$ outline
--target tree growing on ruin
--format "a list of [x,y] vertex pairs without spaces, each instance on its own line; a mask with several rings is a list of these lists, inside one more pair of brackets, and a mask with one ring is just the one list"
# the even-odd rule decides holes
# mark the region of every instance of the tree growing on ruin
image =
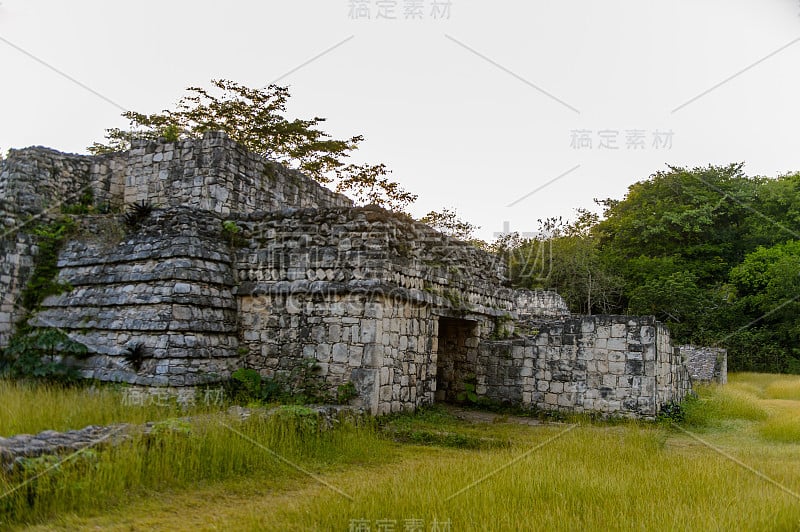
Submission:
[[440,211],[431,211],[419,220],[423,222],[443,233],[458,239],[466,241],[470,241],[474,239],[474,233],[479,227],[472,224],[459,218],[456,210],[445,207]]
[[222,131],[253,152],[300,171],[321,183],[334,185],[337,191],[351,195],[358,204],[374,204],[395,211],[403,211],[418,198],[388,178],[389,170],[382,164],[353,164],[346,161],[364,139],[361,134],[344,139],[336,139],[319,128],[325,118],[290,119],[285,116],[287,102],[290,96],[288,88],[272,84],[265,88],[252,88],[227,80],[211,80],[212,88],[190,87],[186,89],[188,94],[180,99],[174,109],[151,114],[128,111],[121,115],[130,121],[130,129],[111,128],[106,131],[106,142],[93,144],[88,150],[94,154],[128,150],[133,139],[155,139],[162,137],[172,141],[200,136],[209,131]]

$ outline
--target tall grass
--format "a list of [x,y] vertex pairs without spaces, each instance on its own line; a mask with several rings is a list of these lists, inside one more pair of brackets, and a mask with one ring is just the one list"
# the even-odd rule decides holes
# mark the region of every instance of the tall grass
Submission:
[[783,380],[771,383],[765,389],[765,393],[767,397],[774,399],[800,400],[800,377],[792,377],[791,380]]
[[770,441],[779,442],[800,444],[800,409],[792,411],[785,411],[777,413],[759,425],[758,429],[762,437]]
[[737,374],[733,374],[729,380],[729,387],[745,391],[749,391],[760,398],[767,399],[777,399],[800,400],[800,376],[793,375],[760,374],[756,373],[741,373]]
[[387,442],[377,437],[371,425],[356,427],[345,422],[336,431],[323,431],[317,424],[317,416],[288,409],[267,419],[255,416],[244,422],[225,415],[205,416],[192,422],[174,421],[159,424],[151,435],[140,435],[125,443],[98,452],[90,451],[50,469],[54,462],[47,459],[29,460],[26,468],[0,478],[0,526],[16,523],[35,523],[61,514],[75,512],[83,513],[121,506],[132,497],[168,490],[188,489],[202,484],[253,476],[263,479],[263,487],[279,487],[288,480],[305,475],[296,464],[306,471],[326,469],[335,465],[369,463],[388,453]]
[[[200,417],[190,425],[165,422],[156,433],[64,465],[34,481],[32,491],[18,490],[0,501],[0,520],[8,523],[40,523],[46,531],[49,527],[107,529],[346,530],[360,518],[375,530],[382,519],[401,531],[412,518],[429,530],[434,522],[451,521],[452,530],[797,530],[800,526],[800,503],[790,492],[800,493],[800,401],[786,398],[784,388],[771,386],[788,381],[779,376],[749,374],[731,376],[730,385],[698,387],[699,397],[687,404],[688,421],[684,426],[691,434],[701,430],[700,440],[682,431],[652,423],[523,426],[511,423],[467,424],[438,409],[385,420],[383,426],[343,424],[334,431],[320,432],[301,409],[289,410],[286,416],[237,422],[221,414]],[[296,463],[322,481],[314,480],[275,455]],[[0,489],[17,486],[7,477]],[[394,438],[427,444],[394,443]],[[753,470],[779,484],[767,482]]]
[[[800,508],[794,498],[762,482],[745,469],[702,445],[693,445],[691,458],[681,449],[663,447],[665,433],[659,429],[633,425],[610,428],[583,426],[530,453],[537,445],[558,434],[564,427],[531,428],[527,442],[518,442],[512,449],[486,452],[454,451],[399,464],[378,477],[362,475],[337,480],[355,499],[351,501],[313,487],[303,497],[305,504],[283,505],[265,517],[261,506],[251,509],[237,523],[238,528],[252,530],[346,530],[354,520],[364,519],[374,527],[379,520],[390,520],[400,530],[407,519],[423,519],[429,530],[433,521],[451,520],[453,530],[739,530],[794,529],[800,522]],[[800,465],[796,461],[790,471],[769,473],[796,490],[800,490]]]
[[0,437],[8,437],[16,434],[35,433],[45,430],[63,431],[82,428],[89,425],[104,425],[123,422],[136,424],[183,415],[200,413],[219,408],[208,404],[201,400],[189,409],[182,408],[174,401],[146,401],[143,405],[126,399],[126,389],[118,386],[73,387],[0,379]]
[[741,420],[756,421],[766,419],[769,415],[767,410],[752,391],[746,391],[747,387],[737,388],[733,386],[712,384],[695,386],[697,398],[687,400],[684,407],[687,413],[686,420],[691,426],[703,427],[731,420]]

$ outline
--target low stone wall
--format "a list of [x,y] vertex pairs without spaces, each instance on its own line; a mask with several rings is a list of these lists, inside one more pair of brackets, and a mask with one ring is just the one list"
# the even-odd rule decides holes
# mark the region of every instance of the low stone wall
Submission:
[[329,294],[293,293],[251,295],[240,298],[242,348],[248,352],[243,363],[269,377],[281,373],[288,375],[304,360],[311,360],[320,367],[320,374],[332,388],[351,381],[359,392],[359,398],[354,404],[376,414],[412,410],[419,405],[432,403],[435,384],[436,321],[431,319],[430,308],[407,301],[392,300],[379,294],[362,293]]
[[129,432],[134,426],[123,424],[104,426],[88,426],[82,429],[63,432],[49,430],[41,432],[35,435],[21,434],[6,438],[0,437],[0,469],[6,472],[11,472],[21,465],[23,460],[48,455],[71,454],[89,448],[94,448],[104,443],[109,444],[116,444],[129,438]]
[[691,378],[693,382],[715,382],[721,384],[727,384],[727,350],[723,348],[706,347],[689,345],[680,346],[681,355],[688,369]]
[[683,366],[676,361],[680,356],[671,346],[667,329],[651,317],[609,316],[587,316],[544,325],[536,335],[512,340],[482,342],[476,368],[478,394],[496,401],[509,402],[535,408],[576,412],[593,411],[605,414],[653,418],[662,406],[672,401],[680,401],[690,389],[688,374]]

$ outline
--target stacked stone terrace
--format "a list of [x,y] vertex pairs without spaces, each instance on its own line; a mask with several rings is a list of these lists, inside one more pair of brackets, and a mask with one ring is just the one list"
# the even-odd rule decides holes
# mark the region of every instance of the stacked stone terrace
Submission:
[[[139,143],[127,152],[97,157],[66,155],[40,147],[16,151],[0,167],[0,205],[7,230],[2,242],[0,345],[6,342],[21,311],[12,304],[26,283],[35,251],[25,220],[55,218],[61,198],[70,203],[90,189],[97,204],[118,211],[143,200],[157,208],[138,230],[123,230],[119,214],[80,217],[80,232],[66,244],[59,261],[59,280],[72,286],[68,292],[47,298],[31,322],[40,327],[61,327],[94,353],[84,368],[84,376],[145,386],[192,386],[225,378],[238,367],[254,368],[267,376],[290,372],[305,359],[314,360],[330,387],[352,381],[360,395],[355,403],[376,414],[407,410],[439,400],[455,400],[473,382],[480,397],[532,407],[652,417],[663,403],[681,399],[689,387],[685,369],[670,344],[667,330],[649,318],[611,317],[571,318],[563,300],[553,292],[514,291],[508,285],[505,261],[408,218],[376,207],[353,207],[352,202],[298,173],[248,152],[221,133],[209,133],[199,140]],[[125,351],[142,344],[146,356],[139,370],[124,360]],[[525,337],[513,334],[518,317],[525,322]]]

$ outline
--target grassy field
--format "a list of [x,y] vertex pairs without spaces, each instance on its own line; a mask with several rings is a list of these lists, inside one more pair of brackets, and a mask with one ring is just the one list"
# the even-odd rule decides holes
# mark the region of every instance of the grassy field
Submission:
[[[0,499],[0,528],[26,525],[35,530],[109,529],[114,530],[345,530],[369,524],[371,531],[393,523],[395,531],[421,524],[424,530],[449,522],[451,530],[799,530],[800,521],[800,377],[738,373],[726,387],[699,387],[699,398],[686,403],[687,420],[678,426],[650,423],[599,424],[580,418],[534,427],[502,415],[486,423],[465,422],[442,408],[357,426],[345,424],[333,431],[320,431],[304,410],[294,407],[271,419],[239,421],[220,413],[190,423],[165,423],[163,430],[120,447],[94,452],[66,463]],[[55,400],[45,422],[52,423],[64,417],[79,425],[87,419],[73,413],[82,400],[74,396],[71,403]],[[26,478],[0,478],[0,494],[15,488]],[[124,410],[104,417],[104,423],[135,414]],[[103,408],[100,404],[82,414],[90,417]],[[5,384],[0,395],[4,405],[9,386]]]
[[187,410],[179,406],[175,400],[166,400],[156,397],[136,398],[124,388],[108,386],[85,388],[66,388],[31,384],[0,379],[0,438],[18,434],[33,434],[46,430],[60,431],[83,428],[88,425],[105,425],[115,423],[141,423],[187,415],[211,412],[219,409],[212,400],[204,401],[203,397]]

